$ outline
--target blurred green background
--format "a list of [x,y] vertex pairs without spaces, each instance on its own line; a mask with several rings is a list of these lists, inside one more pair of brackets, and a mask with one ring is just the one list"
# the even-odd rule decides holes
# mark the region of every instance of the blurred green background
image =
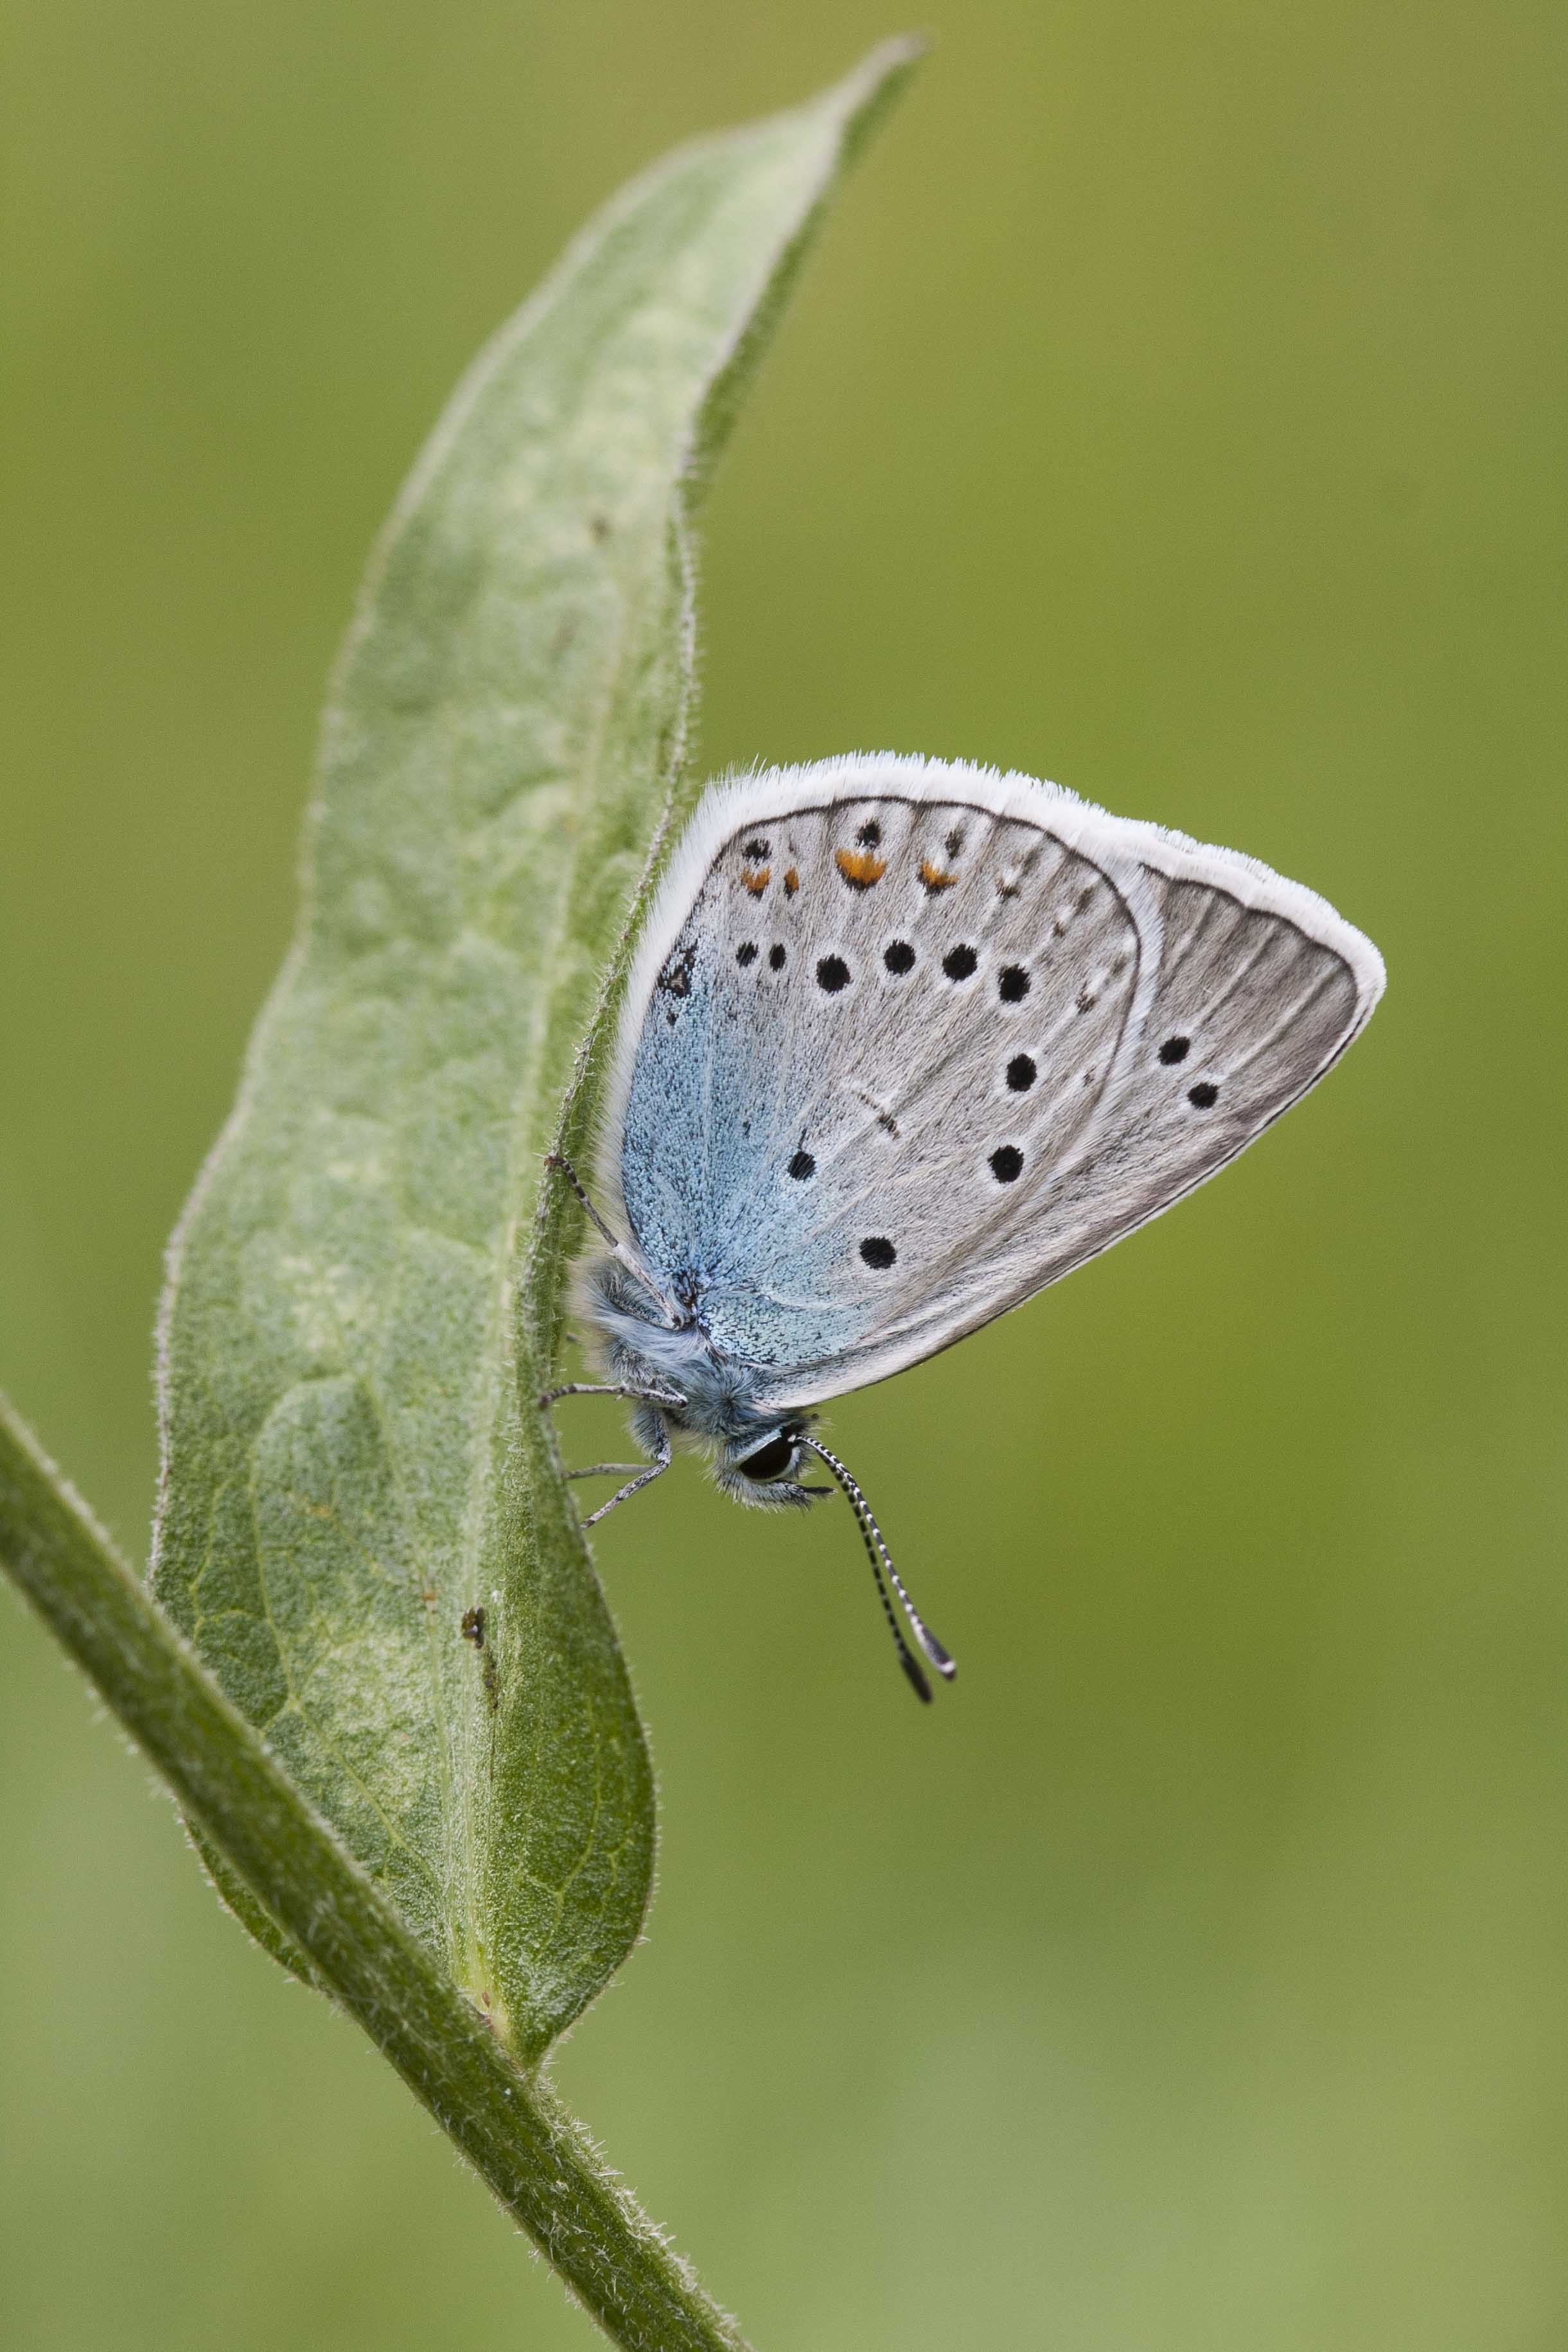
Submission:
[[[964,1681],[924,1716],[894,1672],[846,1513],[784,1524],[735,1512],[687,1469],[606,1528],[599,1553],[650,1724],[662,1783],[662,1877],[646,1945],[559,2057],[561,2084],[648,2204],[767,2352],[1016,2344],[1093,2352],[1558,2352],[1568,2333],[1568,1617],[1563,1267],[1564,310],[1560,164],[1568,26],[1560,8],[939,0],[937,49],[837,214],[719,477],[707,520],[706,762],[887,746],[1009,762],[1268,859],[1329,894],[1386,952],[1391,994],[1342,1073],[1222,1181],[1023,1313],[832,1417]],[[289,934],[296,839],[322,684],[371,534],[460,367],[597,201],[667,143],[813,89],[897,21],[858,0],[753,6],[404,0],[12,0],[5,15],[4,762],[0,810],[0,1378],[127,1543],[141,1552],[154,1474],[149,1348],[162,1241],[230,1098],[244,1037]],[[13,2352],[587,2347],[591,2333],[366,2044],[246,1945],[205,1889],[170,1811],[33,1622],[0,1602],[0,2329]]]

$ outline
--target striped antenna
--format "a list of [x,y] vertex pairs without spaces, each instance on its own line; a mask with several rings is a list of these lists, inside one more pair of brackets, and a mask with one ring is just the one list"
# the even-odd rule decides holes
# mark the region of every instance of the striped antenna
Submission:
[[932,1688],[905,1639],[889,1597],[889,1583],[901,1603],[919,1647],[931,1665],[948,1682],[956,1675],[956,1663],[919,1614],[893,1562],[879,1527],[862,1489],[844,1464],[817,1439],[802,1434],[799,1442],[823,1461],[847,1497],[864,1542],[885,1618],[904,1672],[922,1702],[930,1704]]

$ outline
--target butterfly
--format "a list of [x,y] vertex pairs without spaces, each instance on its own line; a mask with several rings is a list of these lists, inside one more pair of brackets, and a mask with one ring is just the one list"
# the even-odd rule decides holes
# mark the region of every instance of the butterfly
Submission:
[[596,1464],[571,1475],[637,1473],[585,1522],[591,1525],[668,1468],[677,1438],[707,1447],[719,1486],[743,1503],[800,1507],[832,1490],[804,1483],[818,1461],[852,1506],[903,1669],[923,1700],[932,1693],[915,1650],[945,1679],[956,1669],[910,1600],[859,1483],[816,1433],[818,1405],[932,1356],[1082,1265],[1215,1175],[1325,1074],[1366,1023],[1385,986],[1378,951],[1321,898],[1250,857],[1104,812],[1058,786],[968,763],[860,754],[731,777],[708,787],[675,850],[641,930],[620,1019],[591,1197],[565,1160],[551,1159],[578,1193],[603,1244],[579,1269],[576,1302],[607,1378],[549,1391],[624,1397],[646,1464]]

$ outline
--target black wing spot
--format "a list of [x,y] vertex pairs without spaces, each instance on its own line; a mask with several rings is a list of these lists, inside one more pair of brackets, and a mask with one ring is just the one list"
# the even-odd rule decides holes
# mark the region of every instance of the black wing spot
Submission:
[[737,948],[736,959],[738,965],[743,969],[747,967],[756,960],[758,950],[756,943],[747,941],[743,943]]
[[1081,1014],[1086,1013],[1093,1008],[1098,1000],[1096,994],[1086,985],[1079,992],[1075,1001],[1077,1012]]
[[816,968],[816,976],[819,986],[827,993],[840,992],[850,982],[850,971],[844,961],[837,955],[829,955],[819,960]]
[[1002,971],[998,982],[998,994],[1001,1001],[1008,1003],[1020,1003],[1028,994],[1030,987],[1030,976],[1025,968],[1010,964]]
[[858,831],[855,837],[858,845],[866,848],[873,849],[880,845],[882,838],[882,828],[876,821],[871,820],[864,824]]
[[816,1163],[812,1155],[802,1149],[797,1150],[789,1162],[787,1171],[790,1178],[798,1181],[806,1181],[815,1173]]
[[881,1236],[863,1238],[860,1244],[860,1254],[862,1260],[870,1268],[883,1270],[893,1265],[896,1259],[896,1248],[890,1239]]
[[943,959],[941,970],[951,982],[956,982],[968,979],[977,971],[978,959],[974,949],[967,944],[961,944],[952,949]]
[[1028,1091],[1034,1084],[1037,1075],[1037,1066],[1032,1057],[1026,1054],[1019,1054],[1010,1059],[1006,1068],[1006,1079],[1009,1089],[1020,1093]]
[[1186,1058],[1190,1049],[1190,1039],[1184,1035],[1173,1035],[1166,1040],[1158,1049],[1158,1059],[1163,1065],[1170,1066],[1178,1064]]
[[782,970],[786,961],[786,950],[782,944],[776,944],[769,950],[768,961],[770,969],[775,971]]
[[743,845],[742,855],[748,863],[767,860],[770,855],[770,846],[768,841],[759,836],[755,836]]
[[996,1181],[1002,1184],[1009,1184],[1017,1181],[1023,1169],[1023,1155],[1017,1148],[1009,1145],[999,1148],[990,1155],[988,1163]]
[[913,968],[916,959],[914,948],[906,941],[895,940],[884,950],[883,963],[888,971],[894,976],[904,976]]
[[695,940],[687,940],[671,953],[658,975],[656,984],[661,992],[682,1000],[691,995],[692,974],[697,953]]
[[946,835],[945,845],[946,854],[951,857],[956,857],[963,850],[965,835],[961,827],[955,827]]
[[1218,1087],[1209,1081],[1201,1081],[1188,1090],[1188,1099],[1197,1108],[1205,1109],[1212,1108],[1218,1098]]

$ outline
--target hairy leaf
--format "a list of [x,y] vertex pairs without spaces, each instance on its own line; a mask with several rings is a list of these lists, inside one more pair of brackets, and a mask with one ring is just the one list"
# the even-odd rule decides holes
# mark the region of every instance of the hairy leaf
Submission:
[[267,1923],[267,1941],[282,1944],[305,1977],[339,1999],[605,2331],[630,2352],[746,2352],[736,2326],[717,2309],[537,2074],[517,2068],[440,1964],[370,1884],[196,1660],[5,1401],[0,1396],[0,1568],[9,1573],[176,1794],[209,1853],[222,1857],[223,1885],[248,1926]]
[[[617,950],[661,821],[680,806],[693,676],[689,509],[822,202],[856,137],[910,63],[910,45],[889,44],[837,89],[802,109],[677,152],[610,204],[462,384],[391,520],[328,707],[301,933],[252,1045],[238,1107],[199,1184],[175,1246],[162,1327],[163,1481],[154,1549],[157,1591],[229,1695],[406,1920],[522,2055],[538,2053],[598,1990],[638,1934],[651,1880],[653,1805],[648,1759],[614,1633],[533,1402],[559,1337],[563,1255],[576,1224],[540,1165],[564,1118],[570,1140],[586,1121]],[[246,1920],[290,1965],[304,1960],[251,1906]]]

